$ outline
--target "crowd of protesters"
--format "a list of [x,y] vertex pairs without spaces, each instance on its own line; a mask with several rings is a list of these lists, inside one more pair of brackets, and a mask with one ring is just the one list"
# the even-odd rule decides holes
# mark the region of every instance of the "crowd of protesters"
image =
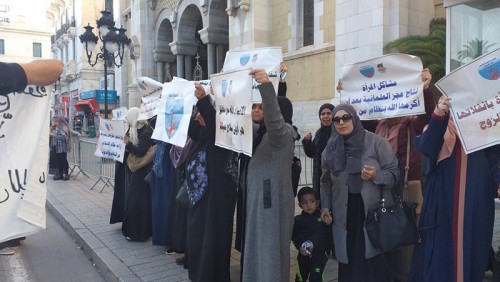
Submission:
[[[328,257],[339,261],[338,281],[481,281],[489,261],[494,214],[494,201],[500,180],[500,146],[494,146],[469,155],[464,154],[449,112],[450,100],[442,96],[436,106],[429,70],[423,69],[422,76],[426,114],[421,115],[362,122],[354,108],[347,104],[323,104],[319,109],[320,127],[316,134],[306,133],[302,141],[306,155],[314,159],[312,187],[301,187],[295,202],[290,165],[294,155],[295,143],[300,137],[292,123],[293,105],[286,97],[286,84],[281,83],[279,96],[275,91],[265,70],[250,71],[258,86],[263,102],[252,106],[252,120],[254,124],[253,157],[243,156],[215,145],[215,101],[197,84],[193,94],[197,100],[190,123],[186,145],[181,147],[150,139],[154,122],[137,122],[137,108],[131,108],[126,116],[131,129],[125,139],[127,154],[145,155],[149,147],[154,144],[156,149],[153,160],[136,179],[126,164],[118,163],[115,178],[116,184],[111,223],[122,222],[123,235],[130,241],[145,241],[152,237],[152,244],[166,246],[166,254],[183,253],[176,262],[188,269],[191,281],[230,281],[230,263],[234,216],[237,205],[235,248],[241,253],[240,281],[290,281],[290,241],[298,249],[296,281],[322,281]],[[388,205],[392,203],[392,190],[402,177],[401,165],[408,167],[407,179],[412,182],[405,198],[418,203],[419,235],[421,239],[417,245],[382,254],[368,239],[364,225],[368,210],[378,206],[381,194],[386,196]],[[303,211],[294,217],[296,202]],[[455,201],[458,193],[466,199],[459,202]],[[338,92],[343,89],[339,81]]]

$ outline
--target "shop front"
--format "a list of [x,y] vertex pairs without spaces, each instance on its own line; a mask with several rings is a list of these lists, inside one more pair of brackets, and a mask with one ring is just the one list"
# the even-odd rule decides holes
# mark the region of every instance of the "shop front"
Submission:
[[74,104],[75,110],[73,120],[73,126],[75,130],[80,132],[84,135],[89,135],[89,128],[95,128],[95,118],[99,109],[95,94],[95,89],[90,91],[85,91],[80,93],[80,99]]

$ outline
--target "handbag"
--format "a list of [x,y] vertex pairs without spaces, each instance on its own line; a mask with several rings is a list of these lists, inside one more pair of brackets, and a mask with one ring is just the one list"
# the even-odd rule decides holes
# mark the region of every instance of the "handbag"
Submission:
[[[419,238],[416,220],[416,211],[417,203],[407,201],[403,201],[399,195],[394,196],[394,205],[386,205],[382,190],[380,190],[380,196],[381,200],[379,206],[369,210],[365,222],[365,226],[369,239],[374,247],[385,253],[390,252],[404,246],[412,245],[418,242]],[[408,176],[409,154],[408,152],[406,162],[404,183],[407,183]]]
[[380,206],[369,210],[365,223],[365,227],[369,238],[374,247],[385,253],[386,252],[390,252],[401,247],[417,243],[419,239],[416,221],[416,215],[415,211],[417,204],[413,202],[406,201],[402,201],[401,198],[396,198],[394,205],[385,205],[385,199],[381,196]]
[[144,156],[140,157],[134,155],[134,154],[130,153],[127,158],[127,164],[131,171],[134,172],[142,168],[151,163],[152,163],[154,155],[154,146],[150,146],[147,152],[146,152]]

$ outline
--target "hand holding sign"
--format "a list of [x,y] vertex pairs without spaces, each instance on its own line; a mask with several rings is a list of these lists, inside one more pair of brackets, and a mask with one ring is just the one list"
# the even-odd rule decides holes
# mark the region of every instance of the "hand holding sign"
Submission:
[[257,70],[253,70],[248,74],[252,75],[256,82],[261,83],[259,84],[271,82],[270,81],[269,78],[265,69],[255,69]]
[[197,83],[195,83],[195,91],[194,93],[195,97],[199,100],[203,99],[206,95],[206,92],[204,87]]
[[434,112],[434,114],[438,115],[439,116],[443,116],[447,114],[449,114],[451,105],[450,106],[450,102],[451,98],[445,96],[441,96]]

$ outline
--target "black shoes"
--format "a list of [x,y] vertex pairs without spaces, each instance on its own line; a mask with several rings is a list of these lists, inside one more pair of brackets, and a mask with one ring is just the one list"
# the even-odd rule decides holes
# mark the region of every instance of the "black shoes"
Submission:
[[55,180],[59,180],[63,179],[63,176],[59,174],[55,174],[57,175],[54,175],[53,179]]
[[63,181],[65,181],[69,180],[69,176],[67,173],[65,176],[64,174]]

